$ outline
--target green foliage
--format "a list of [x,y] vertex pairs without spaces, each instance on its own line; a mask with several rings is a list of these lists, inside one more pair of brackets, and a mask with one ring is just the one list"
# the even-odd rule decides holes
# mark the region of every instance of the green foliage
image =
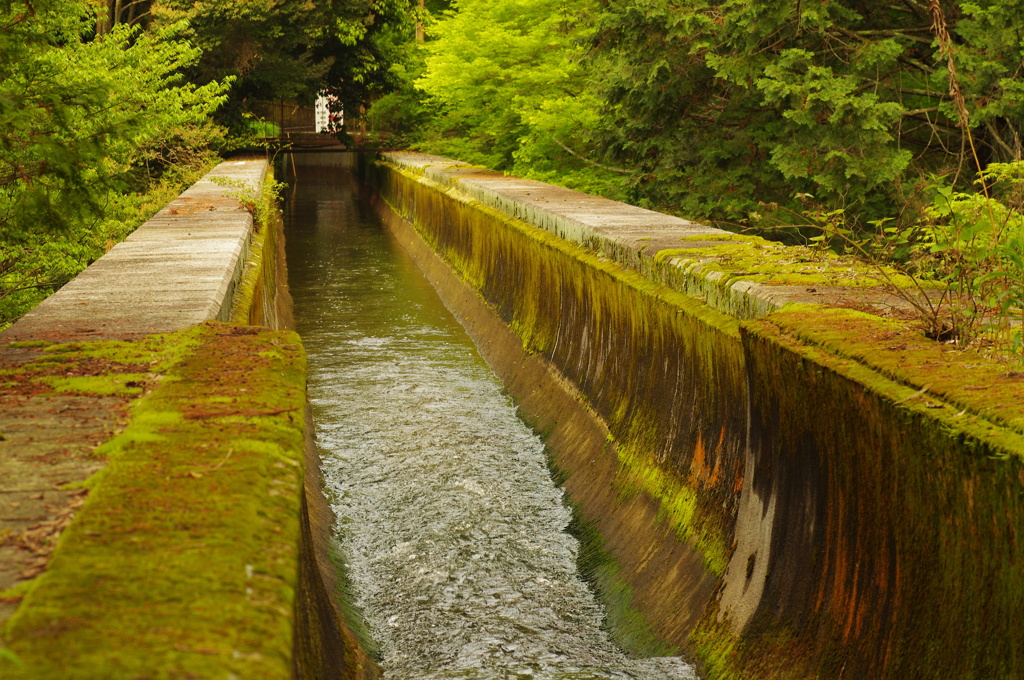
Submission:
[[[881,101],[875,92],[860,92],[861,79],[850,74],[836,74],[831,66],[815,66],[813,54],[801,49],[785,50],[776,62],[766,66],[756,85],[762,94],[764,103],[781,107],[787,135],[771,148],[771,162],[787,179],[808,179],[828,195],[842,196],[858,187],[869,188],[896,180],[910,163],[911,153],[907,150],[889,146],[894,138],[891,127],[900,119],[901,109],[898,103]],[[884,53],[886,62],[894,61],[896,54],[892,49],[870,50]],[[872,47],[899,49],[894,41],[884,41]],[[807,143],[793,143],[793,138],[807,138]]]
[[932,178],[922,189],[927,201],[917,222],[898,227],[891,218],[874,221],[875,233],[865,234],[848,228],[843,210],[813,210],[804,214],[811,228],[820,233],[809,240],[828,253],[827,245],[844,247],[874,267],[872,277],[915,309],[929,337],[966,347],[974,345],[995,354],[1003,353],[1018,361],[1024,358],[1024,199],[1024,163],[991,163],[977,183],[997,195],[956,191],[944,178]]
[[168,0],[154,6],[155,24],[168,25],[186,19],[190,27],[190,38],[203,53],[192,71],[192,78],[201,82],[231,77],[237,79],[232,94],[233,104],[243,97],[273,98],[284,97],[292,98],[315,89],[329,65],[313,57],[309,44],[323,33],[323,27],[328,18],[321,16],[324,8],[314,3],[277,3],[270,1],[202,0],[198,1]]
[[311,102],[318,92],[330,87],[350,116],[359,110],[361,103],[385,84],[390,85],[388,41],[379,37],[394,24],[410,20],[409,0],[309,0],[302,2],[278,2],[274,0],[163,0],[154,4],[155,25],[165,25],[188,19],[191,39],[203,53],[189,74],[195,82],[207,82],[231,78],[235,80],[227,105],[218,112],[218,119],[228,125],[244,146],[249,128],[244,114],[253,112],[258,102],[280,100]]
[[[815,248],[850,247],[880,267],[889,257],[920,285],[910,292],[935,337],[955,337],[968,344],[997,326],[1018,352],[1024,341],[1007,319],[1021,312],[1021,292],[1020,185],[1008,180],[1011,164],[1024,158],[1024,87],[1019,76],[1024,68],[1024,0],[943,1],[827,0],[814,4],[760,0],[588,0],[568,6],[548,0],[514,0],[511,4],[458,0],[428,28],[425,47],[407,52],[399,78],[412,79],[427,99],[406,86],[380,102],[382,127],[404,120],[426,125],[420,137],[404,129],[399,139],[431,152],[704,220],[748,227],[797,218],[788,238],[807,238],[798,228],[809,227]],[[989,198],[985,182],[995,180],[997,172],[1010,193]],[[901,273],[890,283],[897,288],[906,282]],[[944,177],[941,189],[931,178]]]
[[278,137],[281,133],[281,127],[276,123],[259,119],[247,118],[250,130],[258,137],[266,138],[267,137]]
[[43,230],[50,231],[98,215],[108,191],[124,190],[137,175],[156,172],[213,137],[205,120],[220,101],[224,86],[215,82],[200,88],[181,81],[180,69],[199,56],[195,49],[178,37],[184,26],[176,25],[149,36],[123,25],[107,35],[90,39],[87,4],[71,0],[55,0],[34,5],[35,13],[12,5],[0,18],[9,28],[0,30],[0,226],[6,239],[21,239]]
[[963,344],[979,339],[988,341],[1018,357],[1024,357],[1021,324],[1024,318],[1024,204],[1019,199],[1024,180],[1021,163],[990,165],[980,181],[1001,179],[1009,188],[1003,201],[974,193],[957,192],[943,184],[932,185],[933,201],[925,211],[926,219],[912,229],[899,231],[892,228],[891,237],[899,243],[908,243],[909,256],[919,270],[943,283],[947,292],[945,300],[950,310],[943,319],[952,338]]
[[254,216],[255,231],[263,231],[270,226],[279,201],[287,187],[286,183],[275,181],[272,171],[265,178],[261,186],[255,187],[243,181],[229,177],[217,176],[208,178],[214,183],[229,190],[224,194],[235,199]]
[[[958,187],[969,188],[965,139],[950,87],[948,63],[933,39],[933,19],[927,4],[875,1],[806,3],[757,0],[710,2],[706,0],[612,0],[606,4],[590,57],[594,70],[604,74],[604,97],[612,108],[602,134],[616,164],[636,168],[629,181],[637,195],[692,217],[742,220],[766,201],[798,208],[794,194],[808,194],[830,209],[843,209],[850,224],[862,229],[875,219],[899,213],[913,219],[912,191],[919,177],[933,172],[950,173]],[[1013,76],[1021,67],[1024,52],[1019,37],[1024,18],[1020,1],[991,0],[980,3],[945,3],[945,24],[955,44],[953,60],[982,161],[1021,159],[1022,87]]]
[[[394,22],[381,34],[379,43],[389,55],[389,76],[394,88],[374,100],[369,110],[368,120],[370,131],[379,146],[392,148],[410,146],[424,136],[426,130],[431,127],[435,109],[427,100],[425,93],[413,84],[425,73],[425,51],[412,41],[415,33],[414,15],[409,15],[406,22]],[[429,14],[423,17],[429,23]]]
[[94,34],[95,18],[87,2],[76,0],[46,0],[32,3],[10,3],[0,9],[0,328],[6,325],[80,271],[155,210],[153,198],[169,199],[178,185],[208,163],[208,146],[216,142],[218,132],[209,122],[209,114],[222,100],[226,85],[214,81],[201,87],[183,81],[182,70],[199,56],[197,50],[180,36],[187,28],[179,23],[148,34],[123,24],[101,35]]
[[[841,210],[854,229],[869,229],[869,222],[893,215],[907,225],[921,215],[915,187],[930,174],[948,174],[957,190],[971,191],[971,159],[957,98],[950,95],[951,71],[982,163],[1021,160],[1024,94],[1019,75],[1024,59],[1024,7],[1020,0],[933,3],[899,2],[892,0],[826,0],[817,4],[755,0],[589,0],[569,6],[545,0],[518,0],[498,6],[478,0],[460,0],[429,29],[425,64],[406,73],[432,98],[424,103],[406,89],[382,102],[383,126],[414,110],[411,118],[433,122],[420,147],[500,169],[616,196],[693,218],[745,222],[767,203],[800,210],[802,194],[830,210]],[[948,54],[934,37],[940,29],[951,34]]]
[[0,5],[0,329],[10,323],[105,252],[209,166],[211,150],[223,146],[222,130],[211,123],[213,112],[232,126],[236,146],[274,132],[270,125],[254,126],[247,111],[257,99],[310,97],[330,83],[346,85],[339,93],[350,112],[387,78],[387,41],[379,39],[397,20],[412,22],[408,0],[320,0],[301,3],[262,1],[109,0],[98,5],[92,0],[21,0]]
[[598,5],[590,0],[570,5],[552,0],[515,0],[499,4],[478,0],[456,0],[434,25],[429,25],[424,72],[415,84],[431,97],[430,103],[437,107],[435,127],[419,148],[531,177],[600,193],[618,194],[619,172],[595,160],[587,133],[600,121],[599,103],[590,89],[588,75],[578,60],[592,31],[590,19]]

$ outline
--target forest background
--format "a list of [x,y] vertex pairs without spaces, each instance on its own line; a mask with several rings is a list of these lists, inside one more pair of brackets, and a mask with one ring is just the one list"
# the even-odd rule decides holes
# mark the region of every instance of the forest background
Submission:
[[[214,155],[252,144],[254,102],[281,98],[308,103],[324,87],[333,87],[350,118],[363,107],[377,143],[390,147],[411,147],[713,223],[848,250],[877,263],[888,262],[932,284],[950,287],[958,295],[953,317],[1001,318],[1011,330],[1024,304],[1024,172],[1024,0],[788,0],[431,0],[418,4],[408,0],[40,0],[0,6],[0,326],[74,274],[205,168]],[[1013,350],[1022,346],[1018,325]]]

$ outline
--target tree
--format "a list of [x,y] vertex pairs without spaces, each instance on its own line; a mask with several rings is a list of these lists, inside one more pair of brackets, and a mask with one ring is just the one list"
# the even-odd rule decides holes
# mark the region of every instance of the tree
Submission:
[[[616,185],[632,201],[700,219],[747,223],[777,205],[792,209],[840,210],[858,228],[893,214],[906,224],[922,214],[921,186],[930,175],[948,175],[957,187],[966,191],[988,162],[1021,160],[1024,119],[1023,51],[1024,5],[1021,0],[830,0],[809,4],[801,0],[590,0],[566,6],[544,0],[521,0],[500,5],[461,0],[430,29],[424,71],[417,81],[435,103],[434,131],[421,146],[496,167],[573,184],[593,172],[590,188],[617,196]],[[944,49],[939,35],[949,35]]]
[[203,83],[231,78],[234,83],[227,103],[218,114],[219,120],[238,129],[244,125],[244,114],[251,111],[254,102],[282,99],[311,102],[318,92],[329,87],[340,99],[351,116],[380,83],[388,80],[387,56],[382,55],[376,36],[391,23],[409,14],[410,0],[189,0],[154,0],[152,10],[156,27],[188,19],[190,39],[203,53],[189,74],[194,82]]
[[415,84],[429,95],[438,109],[435,137],[421,147],[540,179],[550,179],[585,189],[616,193],[616,172],[590,158],[589,133],[599,121],[599,104],[578,59],[592,30],[589,20],[597,4],[586,1],[570,5],[552,0],[512,0],[500,4],[481,0],[456,0],[435,24],[429,26],[424,75]]
[[29,0],[9,3],[0,10],[0,326],[77,273],[101,253],[109,240],[124,237],[123,228],[102,219],[126,207],[126,196],[145,190],[167,172],[205,161],[206,146],[217,134],[208,121],[210,113],[224,98],[225,84],[214,81],[200,87],[184,81],[181,71],[198,57],[198,51],[181,37],[184,25],[170,25],[150,34],[123,23],[102,34],[95,34],[96,18],[89,4],[75,0]]
[[[1013,76],[1020,73],[1024,53],[1019,38],[1024,18],[1019,1],[990,0],[980,3],[921,3],[916,0],[827,0],[809,5],[800,1],[608,0],[590,56],[593,69],[607,73],[603,95],[613,108],[603,132],[613,161],[636,169],[631,178],[633,190],[667,207],[699,217],[744,218],[767,201],[798,206],[797,195],[843,210],[859,224],[900,212],[917,191],[920,178],[929,173],[954,173],[967,187],[974,175],[968,161],[966,129],[971,130],[981,149],[982,161],[1020,157],[1021,86]],[[935,14],[928,5],[938,8],[955,45],[951,62],[936,42]],[[950,63],[960,75],[959,85],[966,102],[966,128],[950,93]]]

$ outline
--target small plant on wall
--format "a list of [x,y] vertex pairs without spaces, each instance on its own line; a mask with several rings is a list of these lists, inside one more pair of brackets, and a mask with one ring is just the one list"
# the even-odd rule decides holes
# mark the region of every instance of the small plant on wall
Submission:
[[1024,162],[990,164],[978,178],[979,193],[957,192],[941,178],[930,178],[922,193],[926,201],[919,220],[908,227],[891,226],[891,218],[872,222],[875,232],[866,235],[847,227],[842,210],[811,209],[801,214],[799,228],[808,228],[815,233],[808,241],[823,252],[830,247],[843,250],[872,265],[871,277],[913,309],[929,338],[963,347],[974,347],[1018,361],[1024,360],[1024,169]]
[[[820,245],[839,245],[872,264],[883,284],[917,311],[930,338],[964,347],[973,346],[1024,362],[1024,168],[1018,139],[1013,162],[984,164],[980,158],[972,129],[971,116],[957,68],[956,50],[942,6],[938,0],[929,0],[927,7],[937,58],[944,62],[948,82],[947,115],[963,133],[962,161],[971,160],[976,173],[975,191],[957,191],[947,177],[931,177],[924,185],[924,204],[913,211],[921,216],[909,225],[894,226],[892,218],[873,221],[874,234],[864,234],[845,228],[843,209],[810,211],[810,225],[820,233],[810,239]],[[894,270],[911,277],[912,287],[895,285],[888,272]]]

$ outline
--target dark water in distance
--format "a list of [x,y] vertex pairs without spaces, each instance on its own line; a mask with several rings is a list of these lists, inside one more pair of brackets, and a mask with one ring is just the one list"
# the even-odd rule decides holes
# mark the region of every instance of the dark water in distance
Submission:
[[332,162],[325,156],[297,157],[298,179],[285,209],[289,276],[297,328],[309,353],[311,398],[328,494],[338,518],[338,533],[357,600],[378,645],[387,680],[478,679],[693,678],[692,669],[679,658],[629,660],[614,647],[601,627],[603,611],[575,570],[576,541],[564,531],[571,517],[548,473],[543,443],[518,418],[512,404],[462,328],[437,297],[431,286],[361,198],[355,181],[344,168],[306,164]]

